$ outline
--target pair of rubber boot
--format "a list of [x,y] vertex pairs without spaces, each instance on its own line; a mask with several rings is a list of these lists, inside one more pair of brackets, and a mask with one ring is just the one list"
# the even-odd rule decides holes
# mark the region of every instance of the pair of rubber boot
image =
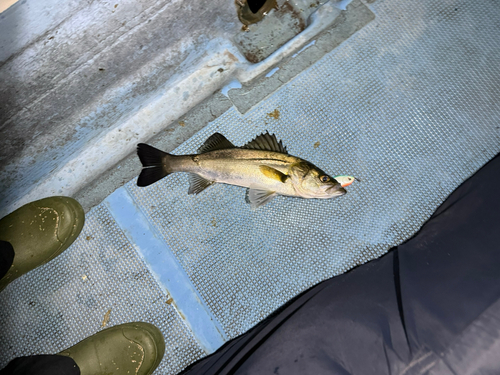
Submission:
[[[0,280],[0,293],[12,281],[35,268],[53,259],[69,247],[78,236],[84,226],[84,211],[76,200],[66,197],[51,197],[27,204],[0,220],[0,244],[3,264],[7,263],[7,272]],[[141,322],[135,322],[115,326],[101,331],[58,354],[64,356],[71,357],[78,366],[82,375],[92,374],[151,374],[161,361],[165,348],[164,340],[161,332],[152,324]]]

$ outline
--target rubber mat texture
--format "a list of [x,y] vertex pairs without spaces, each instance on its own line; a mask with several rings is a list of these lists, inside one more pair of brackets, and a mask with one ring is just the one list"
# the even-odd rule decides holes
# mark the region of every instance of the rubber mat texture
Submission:
[[2,324],[2,339],[0,345],[3,354],[1,367],[16,356],[58,353],[104,328],[128,322],[141,321],[152,323],[162,331],[165,339],[166,354],[156,373],[176,373],[205,354],[180,316],[170,303],[168,294],[160,288],[155,279],[104,205],[96,207],[87,217],[85,225],[80,235],[71,247],[53,261],[25,275],[3,291],[0,295],[0,320]]
[[[258,210],[250,210],[243,188],[216,184],[195,196],[188,195],[187,175],[176,173],[147,188],[138,188],[133,180],[124,187],[160,238],[168,245],[204,304],[219,323],[227,340],[249,329],[298,293],[319,282],[376,258],[412,236],[454,189],[500,151],[500,35],[498,27],[500,8],[492,0],[479,2],[426,0],[418,2],[385,0],[370,5],[377,19],[243,115],[233,107],[173,152],[177,154],[192,153],[215,131],[223,134],[236,145],[241,146],[265,130],[275,133],[292,154],[308,160],[332,175],[349,174],[362,180],[348,187],[346,196],[330,200],[310,200],[278,196]],[[175,373],[204,354],[179,314],[167,302],[169,293],[161,288],[101,204],[90,212],[83,233],[74,245],[54,261],[17,280],[1,294],[3,335],[0,366],[15,355],[57,351],[97,331],[106,312],[112,308],[108,325],[141,319],[159,325],[168,341],[165,358],[156,373]]]
[[298,293],[317,283],[382,255],[390,248],[411,237],[439,205],[459,184],[500,151],[498,123],[500,89],[500,38],[494,34],[495,26],[493,14],[500,14],[493,4],[486,10],[465,2],[430,2],[408,3],[386,2],[375,8],[380,18],[244,115],[232,108],[179,148],[176,154],[193,153],[213,132],[220,132],[236,145],[243,145],[265,130],[275,133],[292,154],[310,161],[332,175],[349,174],[362,179],[348,188],[348,195],[332,200],[308,200],[279,196],[254,212],[245,201],[245,188],[215,184],[196,196],[187,196],[188,183],[185,174],[171,175],[149,188],[138,188],[133,180],[126,187],[147,217],[171,248],[205,302],[231,338],[244,332]]

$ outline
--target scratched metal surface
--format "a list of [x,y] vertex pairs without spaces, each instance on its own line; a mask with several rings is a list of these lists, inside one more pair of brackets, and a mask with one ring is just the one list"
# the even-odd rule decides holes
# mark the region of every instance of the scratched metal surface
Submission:
[[[334,175],[350,173],[363,181],[348,187],[348,194],[335,200],[308,200],[279,197],[253,212],[245,202],[243,188],[215,185],[196,196],[187,196],[187,176],[175,174],[148,188],[137,188],[133,180],[123,188],[146,219],[154,232],[174,256],[202,302],[222,328],[226,340],[250,328],[289,299],[318,282],[378,257],[414,234],[442,201],[460,184],[500,151],[499,125],[500,113],[500,34],[497,29],[500,9],[495,1],[424,0],[419,2],[387,0],[370,4],[377,19],[242,116],[233,107],[177,149],[177,154],[194,152],[213,131],[221,132],[237,145],[242,145],[266,129],[276,134],[293,154],[308,160]],[[188,325],[167,301],[170,295],[157,282],[125,235],[102,205],[89,212],[85,229],[75,244],[60,257],[14,282],[0,295],[2,330],[0,366],[16,355],[55,352],[99,330],[104,314],[111,308],[109,325],[136,320],[147,320],[159,326],[167,338],[167,351],[158,373],[173,374],[204,354]]]

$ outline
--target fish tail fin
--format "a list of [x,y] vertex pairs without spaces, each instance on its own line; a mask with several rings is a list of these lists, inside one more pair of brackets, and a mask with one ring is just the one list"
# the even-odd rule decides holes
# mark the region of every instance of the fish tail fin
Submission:
[[171,173],[171,163],[172,155],[143,143],[137,145],[137,154],[143,166],[143,168],[138,178],[137,183],[138,186],[143,187],[148,186],[156,182]]

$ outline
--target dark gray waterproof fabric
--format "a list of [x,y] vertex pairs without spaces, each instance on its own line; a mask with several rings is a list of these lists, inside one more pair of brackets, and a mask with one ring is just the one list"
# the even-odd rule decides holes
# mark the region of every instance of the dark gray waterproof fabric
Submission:
[[12,246],[9,242],[0,240],[0,279],[7,274],[7,273],[11,266],[12,266],[15,254]]
[[37,355],[33,356],[19,357],[12,360],[4,369],[0,370],[0,375],[80,375],[80,369],[72,358],[58,355]]
[[431,218],[414,237],[379,259],[359,267],[343,275],[328,280],[303,293],[274,315],[245,334],[233,340],[212,355],[201,360],[185,370],[184,374],[364,374],[500,374],[500,155],[494,159],[458,188],[438,209]]

